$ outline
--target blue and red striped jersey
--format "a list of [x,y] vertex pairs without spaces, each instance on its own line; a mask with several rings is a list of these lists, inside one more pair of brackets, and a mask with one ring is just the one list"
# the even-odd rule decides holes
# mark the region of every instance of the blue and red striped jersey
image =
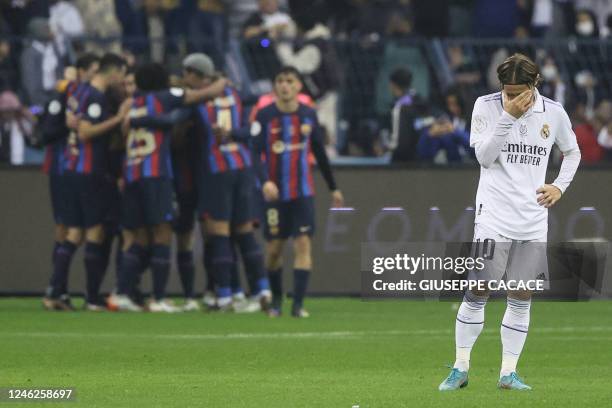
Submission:
[[43,171],[48,174],[60,175],[64,173],[66,161],[66,144],[69,131],[66,125],[65,111],[68,91],[77,98],[81,95],[83,87],[83,83],[69,82],[63,90],[56,93],[47,104],[45,108],[45,113],[39,124],[42,135],[42,140],[46,147],[45,158],[43,164]]
[[215,174],[231,170],[238,170],[247,168],[252,165],[250,151],[244,143],[233,140],[227,142],[217,143],[211,126],[216,125],[230,132],[240,130],[243,126],[243,112],[241,99],[235,89],[226,86],[223,94],[210,101],[195,106],[195,114],[198,126],[194,129],[200,136],[200,142],[205,171]]
[[126,142],[126,156],[124,164],[124,179],[129,183],[144,178],[173,177],[171,154],[170,147],[171,129],[167,127],[155,126],[138,126],[138,118],[157,117],[164,115],[170,111],[184,106],[184,90],[177,88],[172,88],[166,90],[136,95],[130,114],[132,126]]
[[[109,138],[104,134],[86,141],[82,141],[79,137],[76,131],[71,130],[68,136],[65,152],[66,157],[65,162],[65,170],[81,174],[104,174],[107,169],[107,158]],[[88,83],[83,83],[81,86],[68,90],[67,95],[66,109],[78,116],[83,120],[96,124],[107,120],[110,115],[106,95]]]
[[282,113],[275,104],[271,104],[258,112],[254,121],[251,126],[251,134],[256,137],[254,140],[256,152],[261,152],[265,161],[264,170],[268,179],[274,182],[278,186],[280,201],[287,201],[314,195],[314,183],[311,165],[309,158],[313,141],[320,142],[320,130],[315,110],[303,104],[293,113]]

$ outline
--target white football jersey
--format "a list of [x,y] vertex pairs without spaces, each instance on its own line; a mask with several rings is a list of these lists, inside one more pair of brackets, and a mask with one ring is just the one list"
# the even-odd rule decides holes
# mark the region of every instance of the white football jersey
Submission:
[[[481,166],[480,177],[476,199],[475,216],[475,223],[481,223],[502,235],[515,240],[531,240],[546,237],[548,225],[548,208],[538,205],[536,190],[544,184],[549,157],[554,143],[564,152],[578,148],[575,136],[569,118],[561,104],[540,95],[536,88],[534,106],[516,121],[506,113],[503,119],[509,123],[514,122],[498,156],[490,166]],[[470,144],[473,148],[487,138],[493,137],[496,126],[504,114],[502,92],[479,97],[474,106],[471,125]]]

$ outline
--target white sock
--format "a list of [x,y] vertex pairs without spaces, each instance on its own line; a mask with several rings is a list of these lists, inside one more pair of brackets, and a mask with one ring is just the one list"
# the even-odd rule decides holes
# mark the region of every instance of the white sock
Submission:
[[502,361],[500,373],[500,377],[508,375],[516,371],[516,367],[526,339],[530,320],[530,310],[531,300],[520,300],[509,298],[507,300],[507,307],[503,318],[500,332],[502,344]]
[[453,367],[463,371],[469,371],[470,353],[475,342],[482,330],[484,325],[484,309],[487,301],[487,297],[479,297],[468,291],[464,295],[463,300],[457,314],[455,332],[456,354],[456,360]]

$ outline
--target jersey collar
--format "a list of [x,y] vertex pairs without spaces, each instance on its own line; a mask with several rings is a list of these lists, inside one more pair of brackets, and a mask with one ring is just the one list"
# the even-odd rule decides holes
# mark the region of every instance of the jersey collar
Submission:
[[544,100],[542,96],[540,94],[537,88],[534,88],[535,98],[535,100],[534,104],[530,110],[534,113],[542,113],[545,111]]

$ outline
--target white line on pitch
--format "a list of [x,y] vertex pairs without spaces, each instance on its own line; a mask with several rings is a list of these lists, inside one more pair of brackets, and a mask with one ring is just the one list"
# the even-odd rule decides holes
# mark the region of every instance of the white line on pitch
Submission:
[[[426,335],[433,336],[440,335],[450,335],[454,331],[450,329],[444,330],[393,330],[371,331],[341,331],[319,332],[286,332],[254,333],[186,334],[142,334],[116,333],[52,332],[1,332],[0,336],[33,337],[114,338],[135,338],[169,340],[216,340],[239,339],[300,339],[317,338],[322,339],[345,338],[355,338],[369,336],[403,336]],[[572,333],[576,334],[583,333],[612,332],[612,327],[598,326],[588,326],[586,327],[556,327],[530,328],[530,334],[547,333],[556,334],[561,333]],[[499,328],[484,329],[484,334],[498,334]],[[579,335],[575,338],[584,338]]]

